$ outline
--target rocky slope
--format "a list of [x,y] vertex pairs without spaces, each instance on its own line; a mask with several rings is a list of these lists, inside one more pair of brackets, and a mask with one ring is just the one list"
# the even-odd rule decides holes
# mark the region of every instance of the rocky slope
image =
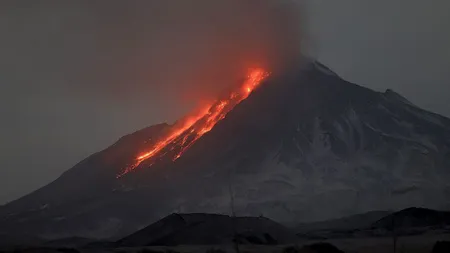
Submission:
[[119,179],[115,177],[140,151],[151,146],[170,126],[165,124],[153,126],[124,137],[112,146],[84,160],[50,184],[22,198],[0,208],[0,229],[9,232],[27,231],[48,237],[86,236],[91,237],[113,237],[128,234],[174,212],[231,213],[230,201],[237,215],[264,216],[283,223],[294,223],[335,218],[368,211],[398,209],[414,206],[442,209],[450,209],[450,119],[421,109],[393,91],[378,92],[347,82],[320,63],[313,62],[308,64],[294,67],[280,74],[275,73],[176,161],[162,160],[151,166],[144,162],[133,172]]

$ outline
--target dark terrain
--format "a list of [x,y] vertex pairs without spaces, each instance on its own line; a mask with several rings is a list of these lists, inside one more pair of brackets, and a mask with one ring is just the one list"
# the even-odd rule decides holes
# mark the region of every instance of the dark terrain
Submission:
[[[449,212],[445,212],[420,208],[409,208],[393,213],[380,211],[356,215],[335,220],[324,221],[319,223],[303,224],[290,229],[269,219],[262,217],[232,217],[224,215],[210,214],[172,214],[136,232],[116,241],[97,241],[93,239],[74,237],[48,241],[35,241],[29,244],[4,245],[0,247],[8,251],[22,249],[16,252],[80,252],[144,252],[144,248],[151,252],[165,252],[169,250],[176,252],[207,252],[213,249],[221,249],[227,252],[234,252],[235,245],[247,252],[376,252],[384,252],[388,249],[392,249],[394,234],[397,241],[397,248],[407,252],[430,252],[434,244],[440,241],[434,248],[442,249],[446,247],[445,240],[450,240],[450,227]],[[383,213],[389,213],[383,217],[375,218]],[[392,223],[393,218],[396,222]]]
[[[425,209],[408,209],[398,213],[376,212],[372,210],[399,210],[414,206],[443,210],[450,210],[450,119],[419,108],[394,91],[377,92],[346,81],[317,61],[299,64],[281,73],[275,73],[176,161],[162,158],[152,165],[144,162],[133,172],[121,178],[115,178],[142,151],[150,148],[160,136],[170,130],[171,125],[163,124],[152,126],[123,137],[113,145],[87,158],[66,172],[53,182],[24,197],[0,207],[0,233],[4,241],[31,244],[47,242],[49,246],[101,240],[102,248],[140,230],[171,213],[208,213],[227,214],[234,213],[238,216],[257,217],[249,227],[257,230],[253,240],[264,243],[288,243],[278,230],[270,231],[270,240],[265,237],[264,226],[283,224],[296,228],[295,233],[303,240],[373,240],[383,240],[394,234],[424,236],[429,244],[435,239],[428,231],[445,236],[448,214]],[[177,234],[188,236],[200,244],[220,221],[194,226],[188,221],[187,231],[166,235],[164,244],[186,244]],[[214,216],[228,225],[222,232],[229,235],[231,219],[224,216]],[[153,244],[155,237],[151,237],[145,244]],[[248,238],[241,238],[243,243],[249,243]],[[216,241],[229,242],[229,238]],[[312,222],[321,220],[333,220],[325,222]]]

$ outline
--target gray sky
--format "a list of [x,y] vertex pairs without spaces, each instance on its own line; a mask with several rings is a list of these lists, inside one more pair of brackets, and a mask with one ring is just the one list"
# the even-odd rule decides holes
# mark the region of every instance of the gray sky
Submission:
[[[235,62],[245,65],[243,58],[263,61],[268,59],[256,59],[260,52],[279,52],[281,48],[289,48],[294,38],[285,38],[286,31],[301,28],[294,25],[284,26],[289,13],[267,14],[268,5],[248,16],[248,6],[235,5],[239,0],[219,1],[196,0],[208,4],[200,8],[187,6],[185,0],[125,1],[50,1],[4,1],[0,2],[0,110],[3,120],[0,135],[0,203],[14,199],[46,184],[85,157],[108,146],[121,136],[155,123],[174,120],[202,99],[225,87],[219,81],[215,86],[207,85],[221,76],[237,71],[226,67]],[[314,55],[346,79],[377,90],[392,88],[424,108],[450,116],[450,40],[450,16],[448,12],[450,4],[447,0],[309,0],[303,13],[307,22],[302,24]],[[161,20],[157,13],[165,11],[171,18]],[[255,50],[240,52],[242,43]],[[208,36],[218,28],[227,32]],[[207,17],[199,16],[197,12],[215,14]],[[180,15],[190,22],[179,22]],[[264,23],[255,29],[253,22]],[[255,44],[255,39],[268,42]],[[273,28],[270,21],[278,22]],[[226,51],[226,56],[216,53]],[[215,22],[203,21],[213,18]],[[200,24],[202,29],[193,29]],[[235,16],[230,24],[230,16]]]

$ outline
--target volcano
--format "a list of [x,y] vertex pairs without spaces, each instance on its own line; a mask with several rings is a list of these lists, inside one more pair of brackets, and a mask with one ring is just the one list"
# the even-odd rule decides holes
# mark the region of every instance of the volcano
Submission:
[[[230,214],[232,209],[239,216],[263,216],[282,223],[295,223],[335,218],[375,210],[399,209],[416,206],[438,209],[450,209],[450,119],[421,109],[394,91],[377,92],[346,81],[321,63],[310,60],[279,73],[259,75],[250,93],[233,100],[232,106],[223,105],[221,100],[211,106],[190,124],[158,124],[123,137],[111,146],[83,160],[47,186],[0,208],[0,233],[29,233],[50,238],[76,236],[103,238],[118,238],[142,228],[171,213],[211,213]],[[209,118],[218,111],[222,112],[214,117],[213,124],[207,124]],[[206,131],[200,131],[199,125],[207,126]],[[175,136],[174,129],[181,130]]]

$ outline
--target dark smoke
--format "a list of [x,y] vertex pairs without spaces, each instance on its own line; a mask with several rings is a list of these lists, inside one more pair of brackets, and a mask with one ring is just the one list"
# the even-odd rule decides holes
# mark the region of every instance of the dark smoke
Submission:
[[54,90],[63,90],[71,94],[98,99],[107,99],[126,104],[132,102],[150,106],[163,103],[178,108],[200,100],[215,97],[217,92],[243,78],[248,67],[261,66],[271,69],[278,67],[292,57],[296,56],[300,48],[301,16],[299,5],[291,0],[149,0],[107,1],[91,0],[71,1],[43,0],[38,2],[8,1],[0,4],[0,20],[6,29],[2,43],[10,70],[5,70],[5,78],[31,92],[41,93],[45,90],[49,93],[58,93]]
[[84,8],[89,9],[95,31],[96,51],[92,57],[92,61],[83,68],[79,76],[86,78],[75,82],[83,91],[94,92],[99,95],[135,99],[142,96],[152,99],[156,94],[168,100],[185,102],[211,98],[219,91],[241,79],[249,67],[260,66],[271,69],[279,66],[299,53],[301,27],[299,6],[291,1],[275,0],[194,0],[187,1],[170,0],[166,1],[152,1],[86,2]]

